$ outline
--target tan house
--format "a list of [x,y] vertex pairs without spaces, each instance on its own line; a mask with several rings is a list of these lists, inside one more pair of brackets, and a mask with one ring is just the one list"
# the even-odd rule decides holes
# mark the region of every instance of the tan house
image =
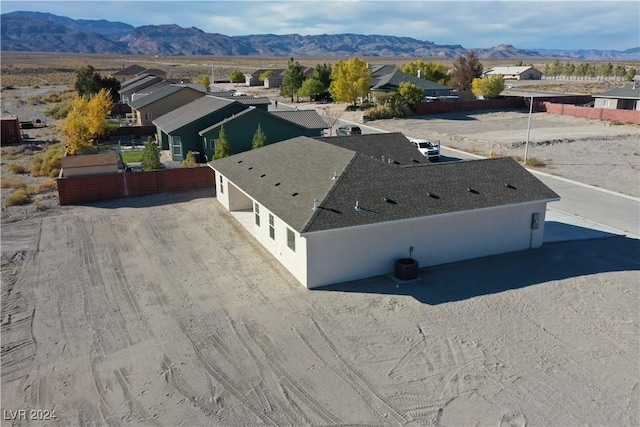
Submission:
[[[613,109],[619,109],[640,111],[640,85],[634,78],[634,83],[632,87],[618,88],[601,93],[593,96],[595,99],[594,108]],[[640,81],[640,76],[636,79]]]
[[62,165],[61,176],[66,177],[76,176],[95,175],[118,173],[118,156],[116,152],[105,152],[107,153],[90,154],[67,156],[62,157]]
[[541,80],[543,73],[531,66],[507,66],[505,67],[497,67],[491,68],[487,70],[483,73],[483,76],[487,76],[500,75],[506,80]]
[[157,118],[197,99],[205,95],[205,93],[190,86],[173,84],[165,86],[150,93],[137,97],[128,104],[132,107],[133,121],[136,125],[142,126],[147,125],[152,125],[152,121]]

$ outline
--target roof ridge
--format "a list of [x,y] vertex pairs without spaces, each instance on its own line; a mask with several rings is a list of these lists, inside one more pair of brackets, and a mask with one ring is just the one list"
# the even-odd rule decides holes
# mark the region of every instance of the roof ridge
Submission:
[[[334,184],[329,192],[328,191],[323,199],[319,201],[318,205],[318,209],[314,212],[300,232],[301,234],[306,232],[313,223],[316,218],[319,214],[321,209],[321,205],[327,200],[329,199],[339,186],[339,184],[343,177],[352,166],[356,160],[361,154],[351,150],[346,150],[353,152],[354,155],[342,172],[341,174],[336,176]],[[342,146],[337,148],[343,148]],[[317,142],[324,143],[319,141]]]

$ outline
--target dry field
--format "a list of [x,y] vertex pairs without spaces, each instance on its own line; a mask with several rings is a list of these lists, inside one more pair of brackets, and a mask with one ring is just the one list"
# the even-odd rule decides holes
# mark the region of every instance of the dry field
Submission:
[[[209,189],[60,208],[53,198],[45,210],[34,204],[2,210],[1,365],[2,425],[117,426],[363,425],[640,426],[640,381],[639,240],[619,237],[547,244],[540,249],[428,268],[417,283],[399,286],[384,276],[312,291],[304,289],[220,206]],[[531,155],[546,161],[545,170],[562,175],[578,169],[585,183],[603,173],[602,187],[638,195],[638,126],[611,126],[536,113],[533,118]],[[521,152],[527,118],[524,112],[491,113],[372,122],[382,129],[440,138],[442,142],[483,154]],[[9,147],[2,150],[2,179],[39,180],[10,172],[9,163],[30,161],[29,149]],[[33,147],[57,136],[52,122]],[[3,107],[15,94],[14,103],[27,93],[2,92]],[[39,419],[15,420],[20,410]],[[23,111],[37,112],[26,102]]]

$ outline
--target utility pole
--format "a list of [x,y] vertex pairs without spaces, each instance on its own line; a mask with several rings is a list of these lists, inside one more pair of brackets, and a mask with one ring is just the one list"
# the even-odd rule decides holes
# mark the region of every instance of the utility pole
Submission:
[[525,167],[527,163],[528,149],[530,135],[531,121],[532,112],[534,98],[533,93],[531,93],[529,111],[526,142],[525,145],[524,163]]

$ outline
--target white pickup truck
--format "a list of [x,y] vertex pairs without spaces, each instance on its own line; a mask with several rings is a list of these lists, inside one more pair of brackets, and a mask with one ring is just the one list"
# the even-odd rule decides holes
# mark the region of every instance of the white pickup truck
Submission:
[[440,157],[440,142],[436,141],[435,143],[425,139],[413,138],[409,138],[410,142],[419,150],[422,155],[426,157],[431,161],[438,161]]

